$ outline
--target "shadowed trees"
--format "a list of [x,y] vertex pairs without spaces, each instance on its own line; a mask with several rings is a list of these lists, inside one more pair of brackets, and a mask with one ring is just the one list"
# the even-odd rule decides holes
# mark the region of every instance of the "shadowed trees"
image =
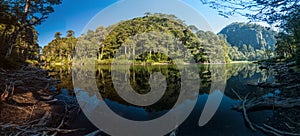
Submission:
[[47,19],[50,13],[54,12],[53,6],[61,3],[61,0],[12,0],[14,1],[8,0],[0,0],[0,35],[1,33],[0,42],[1,46],[0,57],[3,62],[7,60],[15,60],[24,61],[27,59],[37,58],[39,51],[39,47],[37,43],[37,36],[38,32],[33,28],[40,24]]

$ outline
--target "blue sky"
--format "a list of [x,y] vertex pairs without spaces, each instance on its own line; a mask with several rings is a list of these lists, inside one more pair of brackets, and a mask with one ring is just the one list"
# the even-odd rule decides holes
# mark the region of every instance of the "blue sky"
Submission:
[[88,29],[93,29],[98,26],[101,25],[107,26],[118,22],[121,20],[129,19],[140,16],[143,16],[145,12],[174,14],[180,18],[180,19],[185,20],[187,24],[192,24],[198,27],[203,30],[209,30],[217,33],[223,28],[227,25],[233,22],[244,22],[248,20],[244,17],[238,16],[234,16],[230,18],[225,18],[218,15],[217,11],[210,8],[206,5],[202,5],[201,0],[120,0],[63,0],[63,2],[61,5],[55,6],[55,12],[51,14],[47,20],[40,25],[36,27],[39,33],[39,43],[41,47],[48,44],[54,37],[54,32],[62,32],[64,35],[67,30],[74,30],[77,36]]

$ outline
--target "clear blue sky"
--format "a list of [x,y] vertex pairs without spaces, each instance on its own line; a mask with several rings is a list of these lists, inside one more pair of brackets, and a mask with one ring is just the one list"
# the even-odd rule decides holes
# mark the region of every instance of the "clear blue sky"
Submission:
[[174,14],[180,18],[180,19],[185,20],[187,24],[192,24],[198,27],[203,30],[210,30],[217,33],[224,27],[229,24],[233,22],[244,22],[248,20],[243,17],[239,16],[235,16],[228,19],[218,15],[217,11],[210,8],[206,5],[201,4],[200,0],[120,0],[63,0],[63,2],[61,5],[55,6],[55,12],[51,14],[47,20],[41,25],[36,27],[39,33],[39,43],[41,47],[48,44],[54,37],[54,32],[62,32],[64,35],[67,30],[74,30],[77,36],[78,36],[87,29],[92,29],[100,25],[108,26],[121,20],[130,19],[139,16],[143,16],[145,12]]

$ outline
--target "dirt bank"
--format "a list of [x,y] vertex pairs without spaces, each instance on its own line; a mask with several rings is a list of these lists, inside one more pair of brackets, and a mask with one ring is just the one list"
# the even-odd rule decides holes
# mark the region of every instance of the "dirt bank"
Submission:
[[0,112],[0,135],[33,135],[37,134],[44,135],[58,135],[81,131],[83,130],[80,128],[68,129],[70,124],[74,119],[80,113],[80,109],[75,98],[70,96],[59,94],[52,87],[59,83],[59,80],[49,78],[47,71],[37,67],[27,66],[17,71],[0,70]]

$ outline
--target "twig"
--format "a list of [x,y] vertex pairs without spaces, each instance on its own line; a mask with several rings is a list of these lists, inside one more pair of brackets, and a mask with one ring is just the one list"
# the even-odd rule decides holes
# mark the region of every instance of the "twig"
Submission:
[[63,118],[61,122],[57,128],[60,129],[62,126],[64,122],[68,112],[68,104],[64,101],[60,101],[63,102],[65,107],[64,106],[65,110],[64,113],[65,111]]
[[[281,98],[275,101],[273,101],[273,98],[268,98],[258,97],[260,98],[251,99],[245,106],[245,107],[247,110],[252,109],[264,107],[272,107],[274,106],[276,108],[290,108],[298,106],[300,106],[300,98],[296,97],[297,98]],[[234,107],[234,109],[241,110],[242,110],[242,106],[241,105],[237,105],[239,106]]]
[[237,96],[239,100],[243,101],[243,100],[233,88],[232,91],[236,96]]
[[0,71],[6,73],[7,71],[1,68],[0,67]]
[[251,130],[256,131],[256,129],[254,127],[247,114],[247,109],[246,111],[245,105],[247,101],[247,99],[250,93],[247,94],[244,98],[243,100],[240,95],[233,89],[232,90],[233,92],[242,102],[243,115],[245,119],[245,120],[251,129]]
[[44,125],[48,122],[46,121],[49,117],[50,119],[51,113],[49,111],[46,111],[46,112],[43,117],[42,117],[38,123],[38,125]]
[[295,129],[295,127],[291,127],[288,123],[284,122],[284,123],[290,130]]
[[272,127],[268,125],[264,124],[263,123],[264,127],[265,127],[278,133],[284,135],[298,136],[300,135],[300,134],[288,132],[279,130]]
[[248,93],[245,97],[242,104],[243,109],[243,113],[244,117],[250,128],[254,131],[256,131],[256,130],[253,125],[249,118],[248,119],[247,111],[245,107],[245,103],[247,102],[247,97],[248,97],[250,93]]
[[41,130],[39,131],[52,131],[62,133],[70,133],[75,132],[83,129],[64,129],[50,128],[44,128]]
[[31,110],[31,111],[29,119],[33,118],[32,117],[33,112],[35,108],[35,105],[34,105]]
[[296,122],[291,119],[287,117],[286,117],[290,122],[298,126],[300,126],[300,123]]
[[258,125],[255,125],[255,127],[265,132],[270,133],[276,136],[281,136],[281,135],[273,131],[266,129],[265,128]]
[[[19,131],[21,132],[18,132],[15,136],[21,135],[24,131]],[[23,130],[27,130],[30,126],[28,126]],[[18,128],[17,127],[17,129],[18,129]]]

